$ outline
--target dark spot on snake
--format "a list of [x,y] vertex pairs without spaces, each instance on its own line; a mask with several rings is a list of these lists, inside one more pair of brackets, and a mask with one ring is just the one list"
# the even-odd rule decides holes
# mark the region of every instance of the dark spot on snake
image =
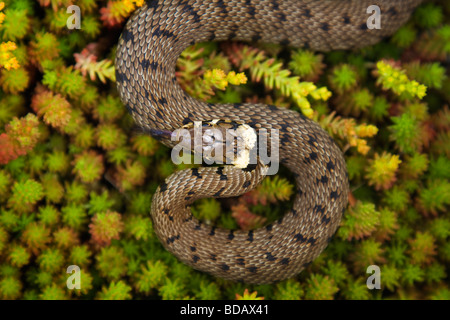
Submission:
[[191,169],[192,173],[192,176],[196,176],[198,180],[199,179],[202,179],[202,176],[199,174],[198,169],[199,168],[193,168]]
[[257,164],[250,164],[245,168],[241,169],[242,171],[247,172],[251,172],[255,170],[257,166]]
[[266,259],[269,261],[275,261],[276,259],[270,252],[266,252]]
[[272,111],[276,111],[279,109],[274,105],[268,105],[268,108]]
[[140,65],[141,65],[144,71],[147,71],[150,65],[150,61],[147,59],[142,59],[142,61],[140,61]]
[[[150,62],[149,66],[153,71],[157,71],[155,70],[157,69],[159,65],[158,62],[154,61],[153,61],[151,62]],[[175,78],[175,82],[176,80],[178,78]]]
[[248,232],[248,236],[247,241],[252,242],[253,242],[254,238],[253,237],[253,230],[252,230]]
[[285,46],[289,46],[290,44],[290,40],[288,39],[284,39],[280,41],[280,45]]
[[158,0],[146,0],[145,3],[146,3],[148,8],[156,8],[158,5]]
[[244,188],[248,188],[246,187],[250,186],[251,182],[250,181],[246,181],[246,183],[245,181],[242,187]]
[[223,175],[223,173],[224,167],[218,167],[216,171],[217,174],[222,175]]
[[273,11],[275,11],[279,10],[279,5],[278,0],[273,0],[272,3],[272,7]]
[[284,22],[286,22],[287,21],[286,14],[280,12],[279,14],[278,12],[278,17],[279,21]]
[[125,42],[130,42],[128,41],[134,42],[134,34],[129,30],[131,29],[125,28],[122,34],[122,37]]
[[363,30],[367,30],[368,29],[367,24],[368,23],[364,23],[360,25],[360,29]]
[[250,127],[254,127],[258,122],[254,120],[251,121],[247,123]]
[[154,35],[158,38],[164,36],[168,38],[170,38],[175,37],[174,33],[167,30],[161,30],[161,26],[158,25],[158,26],[154,31],[152,35]]
[[173,217],[171,216],[168,217],[170,221],[173,221]]
[[257,271],[257,267],[248,267],[247,270],[248,270],[252,273],[256,273]]
[[156,109],[155,114],[159,119],[163,119],[164,118],[162,114],[161,114],[159,110],[157,110]]
[[328,177],[324,175],[325,176],[323,176],[319,179],[321,180],[317,179],[318,184],[320,182],[325,184],[326,183],[328,182]]
[[227,271],[231,268],[226,264],[222,264],[221,267],[222,270]]
[[263,38],[260,36],[261,35],[257,33],[255,34],[251,37],[251,41],[253,42],[257,42],[261,40]]
[[123,82],[124,80],[124,74],[119,71],[118,72],[118,68],[116,68],[116,82]]
[[326,225],[330,222],[331,218],[325,215],[323,216],[322,217],[321,222]]
[[190,249],[193,253],[194,252],[196,251],[196,247],[195,246],[191,246]]
[[[303,44],[303,48],[305,49],[309,49],[310,48],[310,44],[308,42],[304,42]],[[304,117],[301,112],[300,115],[303,119]]]
[[287,132],[287,128],[289,128],[289,124],[287,123],[279,123],[280,126],[282,131],[285,132]]
[[291,211],[294,217],[297,216],[298,213],[297,210],[293,209]]
[[302,190],[300,189],[298,189],[297,192],[298,195],[301,196],[304,194]]
[[316,239],[312,238],[309,238],[307,241],[307,243],[311,243],[309,244],[314,245],[316,243]]
[[280,217],[277,221],[278,224],[282,224],[284,216]]
[[234,235],[234,230],[230,230],[230,232],[227,238],[229,240],[233,240],[235,236]]
[[131,107],[127,104],[126,107],[129,112],[133,112],[133,108]]
[[220,180],[228,180],[228,177],[225,175],[221,175],[220,178]]
[[296,242],[304,243],[307,239],[308,238],[306,238],[301,234],[299,233],[295,235],[294,238]]
[[215,235],[215,231],[216,227],[212,227],[210,233],[209,234],[210,236],[214,236]]
[[290,259],[288,258],[282,258],[284,259],[280,260],[280,264],[284,265],[288,265],[290,261]]
[[396,16],[398,13],[398,12],[395,7],[390,7],[388,11],[386,12],[388,13],[392,16]]
[[309,134],[308,135],[308,142],[307,140],[308,144],[310,144],[312,146],[316,146],[317,142],[317,139],[313,136]]
[[214,261],[216,261],[216,255],[215,254],[211,254],[211,255],[210,259]]
[[169,209],[165,209],[163,210],[164,214],[168,214],[169,213]]
[[327,170],[331,172],[335,169],[335,166],[331,160],[327,162]]
[[228,38],[230,39],[234,39],[235,38],[237,34],[237,30],[233,30],[228,34]]
[[160,186],[160,192],[164,192],[166,191],[168,186],[167,187],[167,183],[163,182]]
[[310,9],[304,9],[303,14],[301,14],[307,18],[311,18],[312,17]]
[[311,160],[315,160],[319,157],[318,156],[316,152],[311,152],[309,155],[309,156]]
[[315,214],[321,213],[322,214],[326,213],[325,212],[325,208],[320,205],[316,205],[313,210]]
[[282,144],[288,144],[290,141],[291,140],[289,135],[285,134],[287,135],[283,135],[283,136],[280,141],[281,141]]
[[189,190],[188,195],[192,195],[196,193],[194,191],[190,191]]
[[194,263],[195,263],[199,260],[201,259],[196,255],[193,255],[192,258]]
[[351,22],[350,17],[346,16],[343,17],[344,23],[345,24],[350,24]]
[[207,39],[207,41],[211,41],[210,42],[215,40],[216,37],[214,32],[211,32],[211,33]]
[[191,197],[190,196],[186,196],[185,199],[187,201],[191,199]]
[[251,4],[251,0],[246,0],[247,10],[248,8],[248,14],[252,16],[253,19],[256,13],[256,10],[254,6]]
[[237,264],[243,266],[245,265],[245,260],[242,258],[238,258],[237,260]]
[[[192,220],[193,218],[193,217],[191,214],[189,217],[184,220],[184,222],[188,222]],[[187,209],[189,206],[186,206]]]
[[224,189],[226,188],[224,187],[223,187],[212,196],[214,197],[219,197]]
[[160,98],[158,101],[159,103],[163,105],[167,104],[167,102],[166,98],[162,97],[164,98]]
[[194,230],[201,230],[201,222],[200,220],[199,224],[194,227]]
[[178,236],[174,236],[167,238],[167,244],[173,243],[175,240],[179,240],[180,236],[181,235],[176,235]]
[[338,192],[336,191],[332,191],[330,194],[330,198],[331,200],[335,200],[338,199]]
[[329,31],[329,24],[325,22],[326,23],[321,23],[323,24],[319,27],[324,31]]
[[266,230],[269,232],[272,230],[273,226],[274,225],[270,224],[266,226]]
[[227,8],[223,0],[219,0],[217,2],[216,1],[217,7],[221,8],[221,12],[225,14],[227,14],[228,13],[226,8]]
[[184,5],[184,6],[182,11],[188,13],[193,16],[194,21],[197,23],[201,22],[200,21],[200,17],[199,15],[191,5],[185,2]]

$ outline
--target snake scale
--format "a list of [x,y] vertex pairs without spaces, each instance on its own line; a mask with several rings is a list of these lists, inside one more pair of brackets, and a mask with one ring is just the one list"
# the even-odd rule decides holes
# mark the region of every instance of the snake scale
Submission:
[[[299,273],[321,253],[335,233],[348,201],[349,185],[345,162],[341,151],[330,136],[317,124],[294,111],[261,104],[209,104],[195,99],[186,94],[178,84],[175,75],[176,60],[185,48],[197,42],[232,40],[274,43],[323,51],[357,48],[373,44],[392,33],[406,22],[419,0],[347,0],[337,1],[297,0],[149,0],[130,18],[120,38],[115,60],[117,85],[122,100],[139,126],[156,137],[165,145],[173,147],[175,143],[159,132],[171,132],[192,121],[209,121],[216,119],[245,123],[255,129],[278,129],[280,141],[280,163],[289,169],[295,177],[297,189],[292,209],[276,222],[256,230],[227,230],[204,224],[191,215],[190,206],[197,199],[208,197],[228,197],[240,195],[254,188],[265,176],[265,167],[259,164],[254,168],[241,169],[231,165],[220,167],[204,167],[178,171],[167,178],[153,196],[151,212],[155,232],[166,249],[188,265],[221,278],[249,283],[269,283],[289,278]],[[368,29],[366,22],[368,18],[367,7],[374,4],[381,8],[381,29]]]

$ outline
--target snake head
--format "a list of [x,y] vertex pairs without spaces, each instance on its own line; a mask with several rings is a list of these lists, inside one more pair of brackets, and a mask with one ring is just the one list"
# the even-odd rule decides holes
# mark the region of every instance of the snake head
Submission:
[[210,164],[229,164],[234,165],[239,168],[245,168],[250,164],[256,164],[257,139],[257,135],[255,130],[246,124],[216,119],[211,121],[204,122],[198,121],[184,125],[181,129],[175,130],[172,134],[172,141],[179,141],[182,136],[183,138],[181,143],[183,148],[193,151],[197,155],[201,155],[205,163]]

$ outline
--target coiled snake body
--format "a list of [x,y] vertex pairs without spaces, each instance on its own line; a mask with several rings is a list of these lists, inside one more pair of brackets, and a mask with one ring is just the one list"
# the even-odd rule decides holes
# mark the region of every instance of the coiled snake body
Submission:
[[[250,283],[269,283],[294,276],[319,255],[335,233],[347,203],[349,188],[345,162],[342,153],[329,135],[314,122],[294,111],[261,104],[208,104],[188,96],[179,86],[175,77],[175,63],[182,51],[196,42],[218,40],[259,41],[269,43],[278,43],[324,51],[353,48],[369,45],[392,33],[407,20],[411,12],[421,0],[348,0],[344,1],[286,0],[150,0],[130,18],[119,41],[116,58],[116,77],[120,96],[138,125],[152,133],[177,130],[187,123],[220,119],[245,123],[256,129],[278,129],[280,137],[280,163],[287,167],[295,177],[297,188],[293,208],[277,221],[265,227],[251,231],[226,230],[203,224],[191,215],[189,206],[194,200],[206,197],[228,197],[243,194],[256,186],[264,176],[264,167],[259,165],[251,170],[243,170],[234,166],[208,167],[178,171],[169,177],[158,189],[153,198],[151,212],[155,231],[164,246],[181,260],[194,268],[223,278]],[[381,10],[381,29],[367,29],[367,6],[377,4]],[[174,146],[170,139],[159,135],[160,141],[169,146]]]

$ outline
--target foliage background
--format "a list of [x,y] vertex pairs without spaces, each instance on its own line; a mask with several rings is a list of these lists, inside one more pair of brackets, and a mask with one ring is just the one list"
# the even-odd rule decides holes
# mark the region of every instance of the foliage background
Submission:
[[[249,285],[221,280],[190,269],[164,250],[153,232],[149,211],[152,195],[163,179],[182,166],[176,167],[170,160],[170,151],[136,129],[118,96],[115,86],[113,59],[118,38],[128,16],[142,1],[120,0],[99,1],[87,0],[7,0],[0,4],[0,299],[224,299],[245,298],[286,299],[449,299],[450,223],[450,129],[450,80],[448,76],[450,46],[449,1],[428,1],[417,9],[411,20],[392,37],[374,46],[356,51],[337,51],[324,54],[273,45],[224,43],[203,43],[186,49],[178,63],[177,76],[180,83],[190,94],[210,102],[242,102],[259,101],[297,110],[319,122],[335,139],[345,152],[351,187],[350,203],[339,230],[324,253],[296,278],[271,285]],[[252,229],[274,220],[290,207],[294,187],[289,173],[282,171],[280,175],[266,179],[257,189],[239,198],[226,200],[206,199],[195,203],[194,214],[207,222],[230,228]],[[67,30],[67,8],[73,2],[81,8],[81,30]],[[366,268],[372,264],[379,265],[382,273],[380,290],[368,290]],[[70,265],[81,266],[81,290],[68,290],[66,268]]]

